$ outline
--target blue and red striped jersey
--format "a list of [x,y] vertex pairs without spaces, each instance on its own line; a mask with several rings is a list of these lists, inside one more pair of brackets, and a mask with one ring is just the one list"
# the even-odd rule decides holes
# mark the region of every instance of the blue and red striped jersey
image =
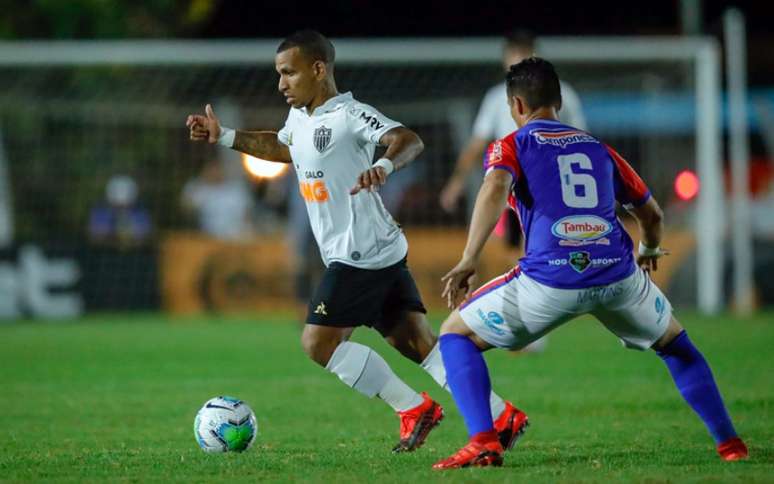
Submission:
[[518,261],[521,270],[535,280],[550,287],[574,289],[611,284],[632,274],[635,269],[632,241],[616,216],[616,200],[624,205],[640,206],[651,196],[647,186],[627,162],[617,152],[588,133],[556,121],[543,119],[530,122],[517,131],[490,144],[484,156],[485,173],[498,168],[508,171],[513,176],[509,204],[519,216],[525,236],[525,255]]

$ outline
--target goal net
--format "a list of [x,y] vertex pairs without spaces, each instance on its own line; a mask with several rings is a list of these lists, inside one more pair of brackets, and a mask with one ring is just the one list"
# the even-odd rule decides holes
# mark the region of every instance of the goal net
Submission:
[[[190,142],[184,123],[187,114],[201,112],[211,102],[224,125],[257,129],[279,129],[287,114],[273,66],[275,41],[139,42],[0,43],[0,259],[0,286],[8,289],[0,300],[0,316],[74,315],[86,310],[165,309],[179,314],[210,310],[247,311],[291,307],[308,293],[318,253],[308,237],[308,222],[300,217],[295,175],[221,148]],[[713,262],[721,257],[720,196],[717,47],[707,39],[545,39],[539,41],[538,53],[554,62],[561,77],[578,91],[590,131],[618,150],[641,174],[667,213],[667,239],[673,252],[658,280],[674,300],[712,312],[720,307],[721,272]],[[439,207],[439,194],[467,137],[484,92],[503,78],[498,39],[337,40],[337,86],[417,131],[425,143],[425,152],[408,170],[397,172],[383,192],[385,202],[410,238],[412,267],[430,307],[442,309],[437,280],[456,260],[464,244],[467,210],[448,215]],[[485,276],[505,272],[519,254],[493,239],[487,249]],[[702,185],[697,198],[681,200],[675,196],[674,179],[685,169],[697,174]]]

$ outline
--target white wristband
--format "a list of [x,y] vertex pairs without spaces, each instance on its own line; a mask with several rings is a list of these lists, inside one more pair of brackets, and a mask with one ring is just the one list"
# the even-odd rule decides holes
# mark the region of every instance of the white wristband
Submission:
[[640,256],[650,257],[657,256],[661,255],[661,251],[660,247],[650,248],[644,245],[642,241],[639,241],[639,247],[638,252]]
[[228,148],[232,148],[234,143],[236,130],[222,126],[221,125],[220,131],[220,135],[217,141],[217,144],[228,147]]
[[387,175],[390,175],[394,170],[394,165],[392,161],[386,158],[381,158],[375,162],[373,166],[378,166],[382,167],[385,171]]

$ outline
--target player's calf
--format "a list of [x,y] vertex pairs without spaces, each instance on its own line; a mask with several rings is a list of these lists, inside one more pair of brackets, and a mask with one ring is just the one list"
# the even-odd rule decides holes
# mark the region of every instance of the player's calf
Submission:
[[702,420],[715,441],[718,452],[724,460],[737,460],[747,457],[747,448],[737,434],[726,408],[710,368],[703,356],[693,344],[677,321],[673,318],[667,331],[667,337],[662,337],[653,347],[666,364],[679,391],[685,400]]

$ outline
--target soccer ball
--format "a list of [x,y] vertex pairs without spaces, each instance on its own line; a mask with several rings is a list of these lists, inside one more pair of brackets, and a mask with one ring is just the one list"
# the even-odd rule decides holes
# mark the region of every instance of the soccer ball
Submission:
[[246,403],[236,398],[227,396],[221,396],[208,400],[197,413],[194,423],[194,433],[199,446],[206,452],[210,453],[233,452],[241,452],[247,450],[254,442],[257,432],[257,425],[254,413]]

